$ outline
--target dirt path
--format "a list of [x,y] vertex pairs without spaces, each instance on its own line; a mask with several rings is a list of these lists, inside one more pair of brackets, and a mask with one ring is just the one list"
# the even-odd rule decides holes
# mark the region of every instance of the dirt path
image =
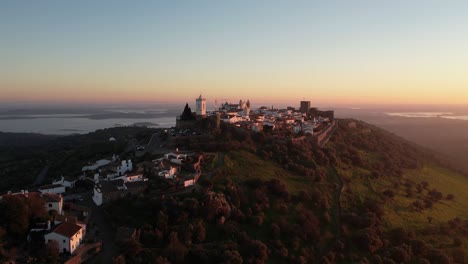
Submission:
[[48,165],[46,165],[40,172],[37,176],[35,181],[34,184],[35,185],[41,185],[47,175],[48,171],[50,166]]
[[96,238],[102,241],[103,245],[102,250],[96,257],[89,261],[89,263],[101,263],[105,264],[113,262],[113,258],[118,254],[117,246],[115,242],[115,233],[114,231],[105,217],[104,210],[102,206],[99,207],[93,204],[92,208],[92,212],[91,221],[93,221],[95,225],[95,229],[99,230]]
[[320,250],[319,255],[315,263],[321,263],[321,259],[329,253],[335,246],[338,239],[341,235],[341,216],[342,212],[341,201],[341,196],[344,186],[343,182],[341,178],[335,168],[330,168],[328,175],[328,180],[333,183],[337,183],[338,185],[336,191],[333,193],[331,213],[331,225],[333,226],[332,230],[334,235],[334,239],[326,246]]

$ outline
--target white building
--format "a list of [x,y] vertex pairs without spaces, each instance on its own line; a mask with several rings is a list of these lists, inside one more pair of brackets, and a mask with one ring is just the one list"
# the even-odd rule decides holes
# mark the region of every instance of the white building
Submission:
[[48,212],[52,210],[55,210],[59,216],[63,214],[63,199],[62,195],[53,194],[47,193],[43,193],[45,194],[41,194],[41,196],[45,203],[45,207]]
[[260,132],[263,131],[263,123],[253,123],[251,126],[252,131],[256,132]]
[[301,125],[297,125],[293,126],[293,131],[296,135],[297,134],[302,131],[302,129]]
[[201,97],[203,96],[200,93],[200,95],[196,100],[196,115],[199,116],[205,116],[206,114],[206,99]]
[[[186,160],[188,156],[187,154],[180,153],[178,150],[178,149],[175,150],[177,151],[164,154],[164,158],[168,160],[173,163],[178,164],[182,164],[182,162]],[[163,159],[159,160],[162,161],[162,160]]]
[[180,167],[176,166],[170,166],[163,168],[158,174],[158,176],[166,178],[172,179],[176,176],[179,171]]
[[124,175],[125,173],[133,170],[133,165],[131,160],[129,159],[130,160],[125,160],[121,161],[121,165],[118,167],[118,171],[119,175]]
[[314,122],[304,122],[302,125],[302,129],[306,135],[307,134],[313,135],[313,131],[314,127],[315,127]]
[[82,241],[83,237],[83,233],[82,227],[76,224],[68,222],[63,222],[55,228],[49,233],[44,236],[46,244],[54,241],[58,242],[60,252],[69,252],[71,255],[79,247]]
[[97,169],[101,167],[109,164],[117,160],[117,156],[115,155],[113,155],[111,159],[102,159],[97,161],[93,164],[86,166],[85,165],[82,169],[82,172],[87,171],[92,171]]
[[73,188],[75,186],[76,180],[66,179],[62,176],[61,175],[61,179],[56,181],[53,181],[52,184],[55,185],[61,185],[67,188]]
[[124,175],[128,172],[133,170],[133,164],[131,160],[130,159],[128,160],[122,160],[119,165],[119,162],[115,162],[104,167],[100,169],[101,176],[109,180],[112,180],[116,178]]
[[233,124],[244,120],[245,119],[241,117],[236,115],[226,115],[223,117],[221,117],[221,120],[226,123]]
[[60,194],[61,194],[66,192],[65,187],[59,184],[53,184],[51,185],[47,185],[39,187],[38,189],[40,193]]
[[145,181],[149,180],[148,179],[143,177],[143,174],[139,173],[132,173],[116,178],[117,179],[121,179],[125,182],[124,183],[130,182]]

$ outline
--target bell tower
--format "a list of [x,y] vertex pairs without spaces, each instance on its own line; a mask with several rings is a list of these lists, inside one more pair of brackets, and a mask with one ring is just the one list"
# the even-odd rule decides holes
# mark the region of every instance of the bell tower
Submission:
[[196,100],[196,115],[199,116],[205,116],[206,114],[206,99],[201,97],[203,96],[200,93],[200,95]]

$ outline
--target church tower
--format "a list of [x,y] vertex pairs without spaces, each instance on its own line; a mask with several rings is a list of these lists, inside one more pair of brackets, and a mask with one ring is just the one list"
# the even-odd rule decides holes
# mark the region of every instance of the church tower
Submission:
[[203,96],[200,93],[200,95],[196,100],[196,115],[199,116],[205,116],[206,114],[206,99],[201,97]]

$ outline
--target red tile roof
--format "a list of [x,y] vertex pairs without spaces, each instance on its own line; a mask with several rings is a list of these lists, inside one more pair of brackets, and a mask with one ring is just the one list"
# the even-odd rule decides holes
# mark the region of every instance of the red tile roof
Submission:
[[55,194],[44,193],[41,197],[43,198],[45,202],[60,202],[61,200],[61,199],[60,195]]
[[81,226],[79,226],[73,223],[67,222],[65,222],[61,224],[54,230],[54,232],[69,238],[73,237],[77,232],[81,230]]

